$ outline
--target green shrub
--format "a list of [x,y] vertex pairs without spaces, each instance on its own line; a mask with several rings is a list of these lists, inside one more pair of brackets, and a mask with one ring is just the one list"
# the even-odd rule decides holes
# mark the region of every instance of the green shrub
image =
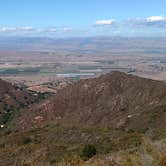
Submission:
[[129,129],[128,128],[127,133],[133,133],[136,132],[132,129]]
[[6,124],[9,120],[11,116],[12,113],[10,112],[6,112],[8,113],[3,114],[1,118],[0,119],[0,123],[2,124]]
[[22,140],[22,144],[25,144],[23,145],[28,144],[32,142],[32,139],[29,137],[24,137]]
[[86,144],[82,150],[81,157],[85,159],[88,159],[94,156],[94,154],[95,156],[97,152],[95,146],[94,145],[90,145],[88,144],[87,146]]

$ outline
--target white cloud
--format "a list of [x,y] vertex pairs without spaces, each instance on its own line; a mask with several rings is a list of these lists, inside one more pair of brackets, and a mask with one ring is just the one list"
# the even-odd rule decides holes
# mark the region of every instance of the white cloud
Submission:
[[52,28],[45,29],[46,31],[53,32],[57,32],[58,29],[56,27],[52,27]]
[[24,26],[26,27],[0,27],[0,32],[13,32],[26,31],[34,31],[35,29],[35,28],[28,26]]
[[166,17],[160,16],[153,16],[146,18],[146,21],[149,22],[157,22],[166,21]]
[[0,30],[0,32],[8,32],[17,30],[17,28],[13,27],[1,27]]
[[18,27],[0,27],[0,33],[3,34],[12,35],[16,35],[31,34],[29,35],[34,34],[34,35],[37,34],[42,34],[40,35],[49,34],[47,35],[51,34],[56,33],[54,34],[59,33],[61,33],[70,31],[73,29],[70,27],[49,27],[37,28],[29,26],[22,26]]
[[95,25],[103,26],[104,25],[111,25],[116,21],[113,19],[109,19],[111,20],[97,20],[95,23]]
[[160,16],[150,16],[152,17],[142,18],[134,18],[126,20],[124,20],[125,26],[131,26],[136,28],[137,27],[147,27],[151,28],[149,27],[154,28],[166,28],[166,17]]
[[67,31],[71,31],[73,29],[70,27],[65,27],[61,28],[64,29],[62,30],[66,32]]
[[36,29],[30,26],[25,26],[24,27],[20,27],[16,28],[19,30],[32,31]]
[[53,27],[49,28],[45,28],[45,31],[50,32],[67,32],[72,30],[72,28],[70,27]]

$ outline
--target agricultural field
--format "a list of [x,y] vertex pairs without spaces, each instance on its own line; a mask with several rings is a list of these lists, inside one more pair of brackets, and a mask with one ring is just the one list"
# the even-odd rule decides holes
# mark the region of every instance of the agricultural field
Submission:
[[[108,73],[112,71],[119,71],[157,80],[166,81],[166,48],[164,44],[166,39],[152,38],[113,38],[81,38],[61,39],[37,38],[23,39],[21,38],[14,42],[17,39],[13,39],[9,42],[3,42],[8,39],[0,40],[1,45],[0,52],[0,77],[8,81],[27,85],[31,89],[36,89],[36,86],[40,86],[52,82],[76,81],[81,79],[97,77],[102,74]],[[50,90],[53,91],[54,88]],[[46,87],[47,91],[48,87]]]

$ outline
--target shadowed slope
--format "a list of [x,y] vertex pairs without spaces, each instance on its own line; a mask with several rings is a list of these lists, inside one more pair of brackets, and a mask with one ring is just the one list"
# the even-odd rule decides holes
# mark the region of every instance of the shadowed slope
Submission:
[[3,124],[7,122],[13,112],[34,102],[36,98],[35,96],[34,96],[23,88],[19,87],[15,85],[0,79],[0,124]]

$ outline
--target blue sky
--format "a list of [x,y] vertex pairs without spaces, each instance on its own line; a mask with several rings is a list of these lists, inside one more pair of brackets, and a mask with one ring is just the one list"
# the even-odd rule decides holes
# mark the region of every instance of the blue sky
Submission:
[[102,35],[119,36],[123,35],[130,36],[161,36],[166,35],[166,1],[164,0],[0,0],[0,35],[12,36],[13,35],[18,36],[22,35],[29,36],[56,36],[60,37],[71,36],[95,36]]

